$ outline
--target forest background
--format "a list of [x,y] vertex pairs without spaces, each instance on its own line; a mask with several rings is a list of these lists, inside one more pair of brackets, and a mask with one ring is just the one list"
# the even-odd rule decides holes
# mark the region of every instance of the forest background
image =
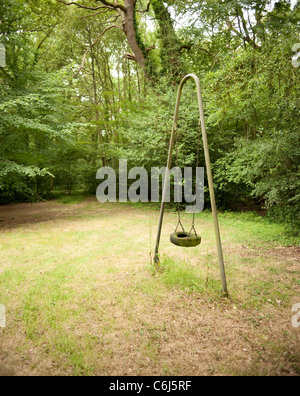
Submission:
[[[178,84],[185,74],[194,73],[201,79],[217,204],[220,210],[263,210],[271,220],[287,224],[289,231],[298,234],[300,221],[299,136],[299,25],[300,7],[296,1],[244,0],[188,0],[127,0],[121,1],[91,0],[72,2],[61,0],[0,0],[0,43],[6,47],[6,67],[0,67],[0,203],[33,202],[54,197],[58,194],[95,194],[97,186],[96,171],[104,165],[118,169],[118,159],[128,158],[128,167],[141,166],[149,172],[153,166],[165,166]],[[180,135],[177,145],[177,162],[179,166],[196,166],[198,135],[198,118],[194,87],[188,83],[182,102],[179,124]],[[199,166],[205,166],[201,141]]]

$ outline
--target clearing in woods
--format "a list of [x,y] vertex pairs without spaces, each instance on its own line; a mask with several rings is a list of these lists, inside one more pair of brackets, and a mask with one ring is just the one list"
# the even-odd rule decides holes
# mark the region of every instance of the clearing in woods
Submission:
[[[158,210],[150,205],[100,204],[93,198],[67,204],[56,201],[33,204],[0,206],[0,303],[6,306],[6,327],[0,329],[0,375],[277,375],[300,375],[300,327],[292,326],[292,304],[300,303],[299,268],[300,248],[295,246],[284,246],[283,227],[269,223],[255,215],[223,213],[219,217],[230,299],[220,298],[221,287],[211,214],[205,211],[197,219],[197,227],[203,237],[199,247],[189,249],[179,248],[169,243],[169,236],[176,224],[176,214],[170,211],[165,214],[160,251],[164,270],[159,273],[153,273],[150,266],[158,222]],[[185,222],[190,221],[190,216],[183,215]]]

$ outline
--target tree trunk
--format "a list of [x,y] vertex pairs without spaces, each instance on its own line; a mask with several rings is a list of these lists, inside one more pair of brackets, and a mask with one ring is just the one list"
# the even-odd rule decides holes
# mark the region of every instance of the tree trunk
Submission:
[[125,0],[124,5],[126,8],[126,12],[120,10],[121,15],[122,17],[122,21],[123,29],[125,33],[127,40],[128,44],[132,50],[133,54],[126,53],[125,55],[128,59],[136,61],[140,66],[143,70],[145,74],[146,72],[145,68],[146,62],[144,53],[141,47],[141,43],[139,43],[137,37],[137,33],[135,23],[135,8],[136,0]]
[[106,160],[104,155],[103,154],[103,142],[102,129],[100,124],[100,120],[98,108],[97,108],[99,103],[98,100],[97,90],[97,86],[95,72],[95,60],[93,54],[92,55],[92,71],[93,91],[93,102],[95,111],[95,115],[96,127],[98,138],[101,154],[102,165],[104,168],[106,164]]
[[168,75],[174,78],[176,83],[181,80],[181,79],[186,73],[185,65],[183,63],[181,59],[181,53],[182,45],[176,34],[170,14],[168,10],[164,4],[163,0],[150,0],[150,3],[154,11],[156,19],[159,25],[161,42],[162,44],[161,57],[163,68],[163,72]]

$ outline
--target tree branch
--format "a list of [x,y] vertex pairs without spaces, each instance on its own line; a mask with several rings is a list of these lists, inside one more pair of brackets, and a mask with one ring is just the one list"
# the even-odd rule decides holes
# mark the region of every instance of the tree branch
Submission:
[[78,3],[71,1],[73,2],[67,2],[64,0],[54,0],[56,1],[64,4],[68,6],[73,5],[75,5],[80,8],[87,9],[91,10],[96,11],[100,9],[106,8],[108,7],[101,6],[95,7],[85,6]]
[[112,3],[106,0],[97,0],[95,1],[99,1],[106,6],[114,9],[119,9],[126,13],[127,11],[127,7],[122,4],[116,2]]
[[123,57],[130,60],[137,62],[137,60],[136,56],[131,54],[128,52],[124,54]]
[[[113,19],[109,19],[105,22],[102,23],[104,24],[112,23],[116,22],[116,20],[120,17],[121,17],[120,13],[118,16],[117,14],[114,18],[113,16]],[[121,27],[119,28],[122,30],[123,30]]]
[[215,58],[216,58],[216,55],[207,49],[199,46],[198,44],[190,43],[186,44],[181,45],[180,49],[178,50],[183,51],[181,50],[185,49],[189,51],[194,47],[195,47],[200,50],[203,51],[204,51],[208,54]]
[[152,50],[156,49],[156,46],[154,45],[151,46],[146,48],[145,51],[146,52],[150,52]]
[[87,55],[92,48],[96,45],[101,37],[109,30],[113,28],[117,28],[123,30],[119,25],[111,25],[107,27],[96,37],[96,38],[94,42],[89,46],[85,53],[83,57],[82,63],[78,70],[73,76],[74,79],[80,72],[84,67],[85,65]]
[[54,0],[56,1],[64,4],[68,6],[72,5],[76,5],[77,7],[91,10],[96,11],[100,9],[108,8],[113,9],[119,9],[126,13],[127,11],[127,7],[126,7],[122,4],[116,2],[114,3],[104,0],[97,0],[95,1],[99,1],[104,5],[96,7],[86,6],[83,5],[73,1],[72,2],[68,2],[64,0]]
[[34,65],[36,65],[38,63],[39,59],[39,51],[42,46],[46,40],[50,37],[53,32],[55,28],[54,26],[46,35],[41,41],[38,45],[35,51],[34,61]]
[[150,1],[147,5],[147,6],[145,10],[137,10],[137,12],[141,13],[145,13],[149,12],[150,6],[151,4]]
[[103,6],[104,9],[96,12],[96,13],[91,14],[83,16],[78,17],[81,19],[82,19],[90,17],[92,17],[96,16],[101,13],[105,13],[109,11],[110,9],[107,7],[105,7]]
[[253,41],[249,36],[250,35],[246,33],[246,36],[245,36],[238,31],[232,24],[232,23],[228,18],[226,21],[227,26],[240,37],[242,37],[244,41],[249,43],[254,49],[261,49],[261,46],[260,46]]

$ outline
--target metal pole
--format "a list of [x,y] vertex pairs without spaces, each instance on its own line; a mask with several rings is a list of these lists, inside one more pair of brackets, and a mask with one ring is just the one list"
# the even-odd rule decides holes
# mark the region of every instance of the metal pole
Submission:
[[209,151],[205,121],[203,105],[200,82],[199,78],[195,74],[190,74],[185,76],[179,85],[175,110],[172,131],[170,141],[166,175],[163,190],[162,199],[158,229],[155,248],[154,263],[159,266],[159,255],[158,255],[164,211],[166,190],[168,181],[168,173],[170,172],[172,159],[172,154],[177,126],[178,116],[181,96],[184,84],[189,79],[193,79],[196,84],[198,104],[198,107],[200,115],[200,120],[202,135],[205,158],[209,189],[214,225],[216,240],[220,272],[221,275],[223,294],[228,295],[226,278],[223,255],[220,233],[215,198]]
[[183,87],[183,80],[180,84],[178,91],[173,122],[173,124],[170,141],[168,158],[167,163],[166,172],[163,189],[161,206],[159,222],[157,235],[155,248],[154,263],[159,266],[159,258],[158,254],[161,234],[162,225],[164,213],[165,201],[165,196],[167,189],[167,185],[169,177],[169,172],[171,168],[172,154],[177,126],[177,124],[180,102],[182,89]]

